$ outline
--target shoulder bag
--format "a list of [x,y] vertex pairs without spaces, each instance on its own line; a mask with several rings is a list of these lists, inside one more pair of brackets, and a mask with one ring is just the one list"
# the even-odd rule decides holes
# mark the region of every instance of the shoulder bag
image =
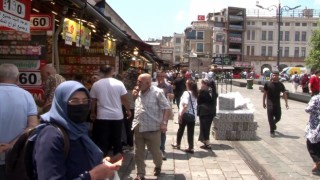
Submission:
[[188,91],[189,95],[189,98],[191,103],[191,107],[193,111],[193,114],[185,112],[182,116],[182,120],[186,122],[187,123],[193,123],[195,122],[195,118],[193,105],[191,97],[191,95]]

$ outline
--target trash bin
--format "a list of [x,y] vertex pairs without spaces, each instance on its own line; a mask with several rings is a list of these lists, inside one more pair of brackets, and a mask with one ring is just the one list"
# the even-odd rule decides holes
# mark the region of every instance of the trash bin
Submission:
[[247,79],[247,89],[253,89],[253,79]]

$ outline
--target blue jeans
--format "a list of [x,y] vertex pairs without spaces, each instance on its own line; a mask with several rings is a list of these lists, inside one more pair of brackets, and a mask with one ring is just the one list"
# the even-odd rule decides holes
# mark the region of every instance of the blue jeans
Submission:
[[165,151],[165,147],[166,137],[166,133],[162,133],[161,131],[161,140],[160,149],[161,151]]

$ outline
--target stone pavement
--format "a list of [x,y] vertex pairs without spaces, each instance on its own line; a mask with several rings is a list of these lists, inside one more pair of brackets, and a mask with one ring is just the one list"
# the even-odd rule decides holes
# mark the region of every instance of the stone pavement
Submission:
[[[260,179],[275,179],[279,180],[294,179],[320,179],[320,177],[311,174],[311,170],[313,163],[306,149],[304,134],[304,129],[308,120],[308,114],[303,110],[307,104],[290,100],[288,102],[290,108],[286,110],[282,99],[282,120],[277,124],[278,128],[276,133],[276,137],[271,138],[269,134],[269,128],[266,111],[262,106],[262,94],[258,88],[260,86],[255,84],[252,89],[247,89],[243,87],[232,86],[232,91],[241,93],[244,98],[249,98],[255,109],[254,118],[257,123],[258,121],[257,139],[253,141],[231,141],[215,140],[213,136],[210,137],[212,150],[209,151],[198,148],[203,144],[197,141],[199,132],[199,126],[195,127],[195,154],[188,154],[180,150],[172,149],[171,144],[175,142],[176,134],[178,127],[173,121],[169,121],[166,144],[167,160],[163,162],[162,171],[161,175],[157,179],[153,174],[154,165],[150,153],[146,154],[147,173],[146,178],[153,179],[200,180],[210,179],[214,180],[227,179],[251,180]],[[123,165],[119,173],[121,179],[133,179],[136,175],[134,160],[132,152],[126,153]],[[186,130],[185,132],[181,147],[181,149],[187,148]],[[226,93],[226,86],[218,87],[219,93]],[[177,107],[174,105],[175,118],[177,118]],[[285,83],[286,87],[290,90],[291,84]],[[229,84],[227,88],[229,92],[231,88]]]

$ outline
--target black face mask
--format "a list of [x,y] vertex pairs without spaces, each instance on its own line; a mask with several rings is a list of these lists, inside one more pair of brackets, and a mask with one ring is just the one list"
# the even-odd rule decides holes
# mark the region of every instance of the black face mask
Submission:
[[90,111],[90,105],[86,104],[81,104],[79,105],[68,105],[68,115],[69,119],[76,123],[81,123],[86,122],[88,115]]

